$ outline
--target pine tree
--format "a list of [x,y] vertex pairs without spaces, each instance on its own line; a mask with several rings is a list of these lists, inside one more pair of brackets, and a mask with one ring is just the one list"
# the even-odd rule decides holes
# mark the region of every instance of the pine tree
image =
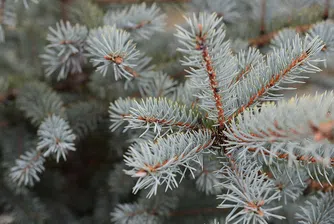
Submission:
[[[156,223],[314,223],[332,224],[334,219],[334,171],[334,96],[330,78],[322,79],[321,70],[330,70],[334,51],[333,0],[228,0],[154,1],[70,0],[0,0],[0,112],[1,186],[0,190],[1,208],[0,223],[115,223],[119,224]],[[287,97],[295,89],[301,87],[308,77],[311,82],[326,82],[327,90]],[[170,13],[183,12],[185,20],[173,28],[169,28]]]

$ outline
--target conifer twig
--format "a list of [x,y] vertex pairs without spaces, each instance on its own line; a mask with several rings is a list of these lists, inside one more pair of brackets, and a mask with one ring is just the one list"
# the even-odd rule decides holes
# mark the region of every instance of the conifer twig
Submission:
[[[312,156],[299,155],[295,154],[294,157],[295,160],[302,162],[311,163],[315,163],[319,162],[319,160]],[[281,159],[289,160],[289,157],[291,157],[291,154],[289,153],[275,153],[274,157]],[[263,150],[262,152],[261,150],[261,154],[267,156],[272,156],[272,154],[269,149],[267,151]],[[257,148],[248,148],[247,151],[253,153],[260,153]],[[330,158],[330,163],[333,168],[334,166],[334,158]],[[228,152],[227,154],[229,154]]]
[[271,88],[278,84],[285,76],[289,74],[290,71],[296,67],[306,59],[309,57],[310,50],[307,49],[307,50],[301,53],[298,57],[294,59],[282,70],[278,73],[273,75],[271,79],[264,85],[259,89],[257,93],[253,95],[249,98],[247,103],[243,105],[234,113],[228,118],[229,122],[234,117],[241,113],[251,106],[259,99]]
[[203,25],[199,24],[199,29],[200,31],[197,37],[196,42],[196,50],[201,50],[202,52],[202,57],[205,64],[206,70],[209,77],[210,82],[210,86],[213,92],[215,103],[218,113],[218,120],[220,128],[223,128],[225,120],[224,111],[222,104],[222,99],[220,94],[218,94],[218,83],[216,77],[216,73],[214,70],[211,57],[209,53],[208,48],[206,45],[206,38],[202,31],[202,26]]
[[331,184],[327,182],[321,183],[318,182],[318,181],[311,179],[310,179],[307,181],[308,185],[308,190],[320,191],[325,192],[334,191],[334,185]]

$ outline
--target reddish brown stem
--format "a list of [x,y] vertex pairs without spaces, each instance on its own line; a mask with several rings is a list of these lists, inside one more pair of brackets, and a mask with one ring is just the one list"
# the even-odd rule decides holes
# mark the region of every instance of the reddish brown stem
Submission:
[[248,65],[244,68],[246,69],[244,69],[237,75],[235,79],[233,79],[229,85],[229,87],[233,84],[238,82],[241,78],[245,77],[246,74],[250,71],[251,67],[252,66]]
[[34,158],[30,161],[26,167],[24,167],[24,173],[29,169],[31,168],[31,164],[36,161],[42,156],[42,152],[40,151],[38,151],[38,152]]
[[309,179],[308,182],[308,188],[312,190],[319,191],[327,192],[332,191],[334,191],[334,185],[332,185],[326,182],[322,183],[319,183],[319,182],[315,180]]
[[[138,176],[143,176],[147,175],[148,172],[145,170],[148,170],[151,172],[149,173],[155,172],[161,167],[165,165],[166,163],[170,162],[170,160],[166,160],[164,161],[160,163],[160,162],[156,164],[151,165],[149,164],[145,164],[145,169],[144,168],[137,171],[136,174]],[[196,153],[197,153],[201,151],[207,147],[212,144],[212,140],[209,140],[209,141],[202,144],[196,151]],[[172,160],[176,161],[181,158],[177,154],[176,156],[171,159]],[[182,154],[181,159],[182,157],[183,158],[187,155],[183,154]]]
[[219,93],[217,78],[217,74],[214,70],[212,60],[205,42],[206,42],[206,38],[205,34],[202,33],[202,26],[200,23],[199,28],[200,32],[199,33],[196,40],[196,50],[201,50],[202,52],[202,57],[204,61],[207,73],[209,77],[210,82],[210,86],[212,90],[215,101],[215,105],[218,112],[218,117],[219,127],[222,128],[224,127],[225,118],[224,115],[224,110],[223,108],[221,95]]
[[227,119],[230,120],[234,117],[241,113],[251,106],[254,103],[268,91],[266,90],[268,90],[274,86],[283,78],[295,67],[299,65],[302,61],[308,57],[308,51],[305,51],[297,58],[292,61],[284,70],[277,74],[272,77],[266,85],[262,86],[262,88],[258,90],[258,92],[249,98],[248,102],[244,105],[243,105],[234,113]]
[[[308,179],[306,182],[308,186],[306,187],[308,193],[310,190],[317,191],[321,191],[325,192],[334,191],[334,185],[332,185],[327,182],[319,182],[315,180],[311,179]],[[275,179],[273,173],[269,171],[266,171],[265,173],[269,179]],[[275,185],[281,190],[285,189],[283,188],[285,187],[281,184],[277,184],[279,185]]]
[[133,69],[127,66],[124,66],[124,69],[130,73],[130,75],[131,73],[133,77],[136,78],[140,77],[140,74],[139,74]]
[[133,30],[140,29],[145,26],[151,23],[151,21],[147,20],[143,21],[142,21],[134,26],[132,26],[124,27],[125,30],[129,31]]
[[[303,162],[312,163],[317,163],[319,160],[311,156],[299,155],[294,155],[296,156],[295,160]],[[290,155],[287,153],[276,153],[276,157],[280,159],[286,159],[288,160]],[[247,150],[250,152],[255,153],[257,150],[257,148],[248,148]],[[262,154],[268,156],[273,155],[269,152],[265,151],[261,151]],[[332,158],[330,159],[331,163],[331,166],[334,166],[334,158]]]
[[[123,63],[124,59],[121,55],[113,55],[109,54],[109,55],[104,56],[104,59],[111,61],[116,64],[119,65]],[[124,69],[128,72],[134,77],[135,77],[135,78],[140,76],[135,70],[128,66],[124,66]]]
[[[280,31],[274,31],[269,33],[261,35],[258,37],[250,39],[248,41],[249,46],[260,47],[267,45],[279,32]],[[310,29],[313,25],[314,24],[304,24],[306,25],[302,25],[294,27],[295,30],[299,33],[303,33]]]
[[62,19],[63,21],[67,21],[68,19],[67,11],[66,7],[67,9],[67,3],[70,1],[68,0],[60,0],[61,2],[61,11]]

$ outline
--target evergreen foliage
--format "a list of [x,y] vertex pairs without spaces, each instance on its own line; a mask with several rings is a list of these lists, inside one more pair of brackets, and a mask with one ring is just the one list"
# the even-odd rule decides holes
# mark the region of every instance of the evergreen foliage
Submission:
[[[201,223],[272,224],[276,223],[329,224],[334,223],[334,94],[329,80],[328,91],[321,90],[306,94],[298,94],[291,98],[286,96],[307,82],[324,77],[322,71],[330,71],[334,56],[334,0],[193,0],[177,4],[159,1],[132,1],[98,0],[0,0],[0,174],[0,223],[113,223],[120,224]],[[170,18],[180,11],[186,16],[174,29],[170,28]]]

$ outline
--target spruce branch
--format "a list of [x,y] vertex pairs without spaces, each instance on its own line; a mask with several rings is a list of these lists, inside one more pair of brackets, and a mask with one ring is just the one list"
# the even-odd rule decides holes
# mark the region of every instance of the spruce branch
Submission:
[[[124,99],[120,98],[119,99],[110,104],[109,110],[110,120],[112,124],[111,124],[110,128],[112,132],[113,132],[122,125],[126,122],[125,117],[130,116],[130,108],[135,107],[137,102],[135,99],[128,98]],[[123,130],[126,131],[126,129]]]
[[278,210],[283,206],[275,206],[270,203],[280,200],[280,196],[279,192],[272,181],[268,179],[266,175],[260,173],[260,168],[254,163],[248,164],[238,164],[235,168],[225,167],[222,172],[226,175],[226,181],[222,183],[222,187],[226,188],[228,192],[222,195],[218,195],[218,199],[222,199],[223,201],[217,208],[230,208],[232,209],[226,218],[226,222],[243,223],[261,223],[265,224],[269,218],[285,219],[284,217],[274,213],[274,212]]
[[173,79],[168,75],[164,73],[160,72],[145,72],[147,73],[142,73],[143,75],[142,76],[138,78],[138,87],[142,97],[154,97],[158,98],[161,97],[165,97],[172,98],[174,95],[178,84],[176,80]]
[[285,205],[292,201],[296,201],[303,193],[307,186],[307,181],[309,178],[306,171],[301,168],[298,170],[294,167],[289,166],[284,163],[283,164],[279,164],[275,166],[269,166],[270,172],[267,172],[268,177],[272,180],[279,191]]
[[110,10],[105,14],[104,19],[104,24],[112,26],[116,25],[117,28],[122,29],[128,31],[135,40],[145,39],[149,39],[155,32],[160,32],[164,31],[166,16],[165,14],[160,14],[160,10],[155,3],[150,6],[146,6],[146,2],[139,5],[135,4],[130,6],[132,7],[127,7],[122,10]]
[[139,129],[146,129],[146,131],[152,128],[158,136],[163,129],[168,129],[177,128],[180,130],[185,130],[198,129],[202,127],[198,124],[198,120],[202,119],[196,111],[189,109],[184,105],[172,101],[165,98],[150,98],[143,100],[139,103],[137,102],[135,107],[130,108],[130,116],[124,118],[129,122],[126,128]]
[[130,203],[124,204],[118,204],[115,210],[110,214],[112,217],[111,221],[118,224],[125,223],[160,223],[167,219],[170,215],[176,208],[178,204],[179,198],[172,192],[167,192],[159,191],[158,194],[148,200],[145,196],[146,196],[145,191],[141,193],[141,194],[139,199],[137,203],[129,204]]
[[260,100],[277,100],[277,96],[269,91],[274,91],[285,88],[280,85],[282,84],[299,82],[297,79],[306,78],[299,73],[313,73],[321,71],[314,64],[320,60],[313,58],[320,52],[323,47],[323,43],[319,37],[311,39],[307,35],[304,41],[297,34],[293,41],[286,43],[279,49],[273,49],[272,53],[268,54],[266,64],[259,64],[253,68],[248,76],[236,85],[236,91],[240,107],[227,119],[230,120],[235,116],[241,113],[251,106],[255,104]]
[[332,55],[334,52],[334,25],[333,21],[329,20],[321,22],[320,22],[314,25],[308,32],[308,34],[312,37],[314,37],[319,36],[322,41],[323,41],[324,45],[321,52],[322,53],[326,55]]
[[117,80],[123,77],[129,79],[130,77],[137,76],[135,70],[134,72],[134,67],[137,66],[137,60],[140,54],[135,45],[130,38],[129,40],[130,34],[125,31],[117,29],[115,26],[104,26],[96,29],[91,30],[89,36],[87,40],[87,50],[93,64],[97,68],[96,70],[103,74],[104,77],[107,73],[109,67],[112,67],[114,72],[115,78]]
[[153,197],[149,200],[142,196],[146,196],[145,191],[141,193],[141,194],[139,199],[137,203],[129,204],[130,203],[125,204],[121,204],[117,205],[116,209],[111,213],[112,218],[111,220],[117,224],[126,223],[160,223],[164,221],[176,208],[178,204],[179,198],[172,192],[167,192],[159,191],[158,194]]
[[60,22],[56,24],[56,28],[49,27],[49,32],[47,36],[47,39],[49,42],[45,49],[45,53],[40,56],[43,60],[43,63],[46,67],[45,71],[47,77],[56,72],[57,72],[57,80],[65,79],[69,73],[75,73],[82,72],[82,65],[86,60],[83,54],[84,50],[85,43],[88,33],[87,27],[77,24],[73,27],[70,22],[61,20]]
[[323,193],[322,194],[321,192],[317,195],[321,197],[313,196],[308,200],[306,202],[304,206],[300,207],[300,208],[299,212],[295,215],[295,217],[298,221],[298,223],[303,224],[328,224],[333,223],[334,217],[334,196],[333,192]]
[[139,178],[136,184],[133,188],[133,192],[136,193],[141,189],[148,188],[149,190],[147,196],[150,197],[156,193],[159,185],[166,185],[165,189],[172,189],[178,186],[177,174],[181,175],[181,182],[187,170],[193,174],[195,170],[191,164],[196,163],[200,163],[199,156],[209,148],[213,142],[210,131],[201,131],[193,132],[182,133],[178,133],[159,138],[155,141],[150,141],[132,145],[124,156],[126,165],[132,168],[131,170],[126,170],[125,172],[133,177]]
[[198,43],[198,47],[202,49],[203,48],[202,52],[202,56],[204,60],[207,71],[209,75],[210,82],[210,86],[213,91],[214,98],[216,102],[216,107],[218,111],[218,119],[220,126],[224,126],[223,125],[225,121],[224,115],[224,111],[222,106],[222,102],[221,96],[216,92],[220,91],[215,87],[219,85],[216,79],[216,75],[215,71],[213,71],[211,58],[207,48],[204,44],[205,38],[203,37],[202,30],[201,26],[198,28],[200,29],[198,37],[199,39]]
[[234,84],[238,82],[247,76],[252,68],[258,64],[260,63],[264,63],[264,57],[257,48],[250,47],[245,51],[246,50],[242,50],[237,54],[238,60],[238,74],[234,77],[229,86],[230,88]]
[[115,209],[110,215],[112,216],[111,220],[112,222],[117,224],[132,223],[157,223],[160,221],[158,216],[152,211],[142,209],[142,206],[137,203],[132,203],[134,204],[127,203],[129,204],[122,204],[118,205]]
[[200,100],[196,96],[196,94],[201,90],[193,88],[190,83],[190,81],[188,78],[185,82],[179,85],[178,86],[175,92],[175,99],[177,99],[183,103],[187,105],[191,108],[193,108],[197,107]]
[[278,33],[271,41],[270,44],[272,48],[279,48],[283,46],[287,41],[291,43],[291,45],[293,40],[297,34],[297,32],[293,29],[285,28],[287,29],[283,29],[280,31]]
[[18,184],[18,186],[24,185],[33,186],[35,181],[39,181],[40,179],[38,175],[38,173],[40,173],[44,171],[44,162],[45,160],[41,152],[36,150],[29,150],[31,151],[26,151],[25,154],[21,155],[20,158],[16,160],[16,165],[10,169],[10,173],[9,175],[12,180]]
[[243,150],[262,154],[264,157],[268,156],[284,159],[305,161],[309,162],[322,164],[325,166],[334,166],[333,150],[331,149],[333,121],[331,110],[333,110],[333,93],[329,92],[314,97],[306,96],[299,98],[293,98],[289,101],[284,101],[280,102],[276,105],[267,103],[262,105],[261,110],[259,108],[249,109],[232,120],[224,133],[227,139],[225,144],[228,154],[234,151]]
[[154,71],[156,66],[151,64],[152,58],[148,57],[143,54],[141,54],[140,56],[139,54],[139,58],[137,61],[137,65],[135,70],[136,71],[132,70],[134,73],[132,78],[126,80],[124,85],[125,89],[131,88],[134,89],[138,88],[141,94],[141,96],[145,96],[144,93],[145,89],[152,81],[153,76],[157,74],[158,73]]
[[65,116],[63,103],[60,97],[54,92],[46,84],[39,82],[32,82],[26,84],[19,90],[19,94],[17,96],[16,103],[18,108],[24,111],[26,115],[31,121],[34,125],[39,126],[40,124],[48,115],[53,114],[61,116]]
[[213,155],[203,154],[200,159],[201,159],[201,162],[202,168],[199,164],[195,172],[196,183],[196,187],[199,191],[204,192],[208,195],[216,195],[222,192],[222,188],[220,185],[221,179],[222,181],[223,175],[219,172],[218,172],[221,167],[221,165],[217,159],[213,158],[212,159]]
[[[333,17],[332,9],[322,9],[333,5],[334,0],[191,0],[191,5],[210,13],[195,13],[186,19],[186,24],[177,27],[180,55],[172,52],[177,47],[170,35],[154,35],[166,28],[165,13],[151,0],[117,10],[125,5],[112,5],[106,10],[98,7],[97,0],[54,0],[56,5],[41,0],[0,0],[0,42],[6,37],[7,44],[1,44],[0,65],[4,78],[0,78],[0,152],[5,174],[3,182],[16,193],[27,194],[30,187],[39,180],[47,156],[54,157],[57,163],[63,159],[73,161],[58,173],[59,164],[44,174],[45,179],[34,190],[49,189],[72,194],[80,184],[90,185],[87,197],[79,192],[81,198],[91,199],[97,195],[97,203],[91,206],[92,199],[72,204],[69,211],[60,202],[50,201],[47,208],[38,209],[39,202],[31,199],[32,208],[14,209],[15,222],[25,222],[23,213],[27,211],[29,219],[43,222],[50,210],[60,223],[103,223],[110,219],[117,224],[146,223],[203,223],[201,216],[208,222],[217,223],[269,224],[285,217],[289,222],[312,223],[332,223],[334,149],[334,92],[296,98],[289,101],[265,103],[260,106],[261,101],[276,101],[284,95],[278,91],[293,89],[285,84],[301,83],[307,74],[320,71],[320,63],[333,56],[333,23],[329,20],[315,24],[319,19]],[[22,83],[21,74],[29,79],[38,79],[40,64],[30,65],[29,53],[42,49],[42,42],[34,38],[46,24],[52,24],[60,15],[64,18],[48,30],[47,43],[41,61],[48,80],[52,82],[53,89],[40,82]],[[318,191],[326,192],[311,198],[298,213],[295,220],[290,219],[296,204]],[[23,3],[41,2],[24,14],[18,11],[18,28],[14,30],[16,10],[24,10]],[[9,196],[8,191],[0,188],[0,211],[5,210],[1,198],[14,198],[19,207],[28,203]],[[119,130],[108,137],[103,121],[109,113],[111,131]],[[82,154],[70,159],[70,151],[76,151],[76,145],[83,149],[94,147],[101,150],[80,150]],[[143,0],[98,0],[102,2],[139,3]],[[13,102],[35,127],[22,122],[20,113],[13,106]],[[151,59],[136,49],[148,49],[157,66],[151,66]],[[182,67],[176,63],[181,54],[185,57],[180,62],[188,68],[181,73]],[[269,48],[259,50],[248,45],[263,46],[270,42]],[[23,151],[31,143],[35,144],[35,150]],[[128,89],[130,95],[139,98],[115,98],[126,95]],[[108,111],[103,103],[112,100]],[[89,57],[92,65],[83,67]],[[54,84],[54,77],[65,80]],[[80,25],[64,21],[67,17]],[[171,72],[173,79],[160,69]],[[249,37],[259,36],[253,43]],[[110,188],[111,200],[106,193]],[[138,48],[133,40],[140,41]],[[218,193],[219,204],[214,199]],[[110,206],[114,208],[108,216]],[[176,0],[161,1],[170,3]],[[161,44],[166,40],[171,43]]]
[[70,21],[74,21],[75,23],[84,24],[89,28],[94,28],[102,25],[103,16],[103,12],[101,8],[96,4],[96,1],[92,0],[72,0],[70,3],[69,15]]
[[321,191],[325,193],[326,192],[334,192],[334,185],[330,184],[332,183],[325,182],[321,182],[314,180],[310,179],[307,181],[308,185],[308,189],[315,191]]
[[217,18],[216,13],[209,15],[205,13],[200,13],[198,19],[194,14],[192,18],[186,18],[190,30],[177,26],[178,32],[176,35],[184,48],[179,48],[178,50],[186,55],[183,64],[189,66],[190,66],[189,77],[191,81],[192,88],[200,89],[200,93],[196,96],[201,99],[199,106],[208,112],[208,117],[213,120],[217,120],[220,128],[224,127],[225,118],[230,114],[233,101],[233,97],[230,92],[228,86],[237,71],[237,59],[232,55],[228,41],[224,41],[225,36],[225,32],[221,24],[221,18]]
[[64,160],[66,160],[66,156],[69,151],[75,151],[74,143],[73,143],[76,137],[73,133],[68,124],[64,119],[60,117],[55,115],[51,115],[44,120],[40,126],[37,133],[39,140],[37,146],[37,150],[41,151],[42,150],[44,151],[43,156],[47,158],[50,154],[54,154],[58,163],[61,156]]
[[170,100],[166,98],[147,98],[140,101],[128,101],[124,102],[123,100],[116,102],[110,106],[110,115],[114,123],[111,127],[118,127],[125,120],[128,124],[125,128],[125,130],[130,129],[145,129],[143,135],[152,128],[158,137],[163,129],[172,131],[173,129],[186,130],[198,129],[203,128],[198,124],[198,120],[202,119],[199,113],[179,103]]
[[72,128],[73,132],[77,137],[78,139],[82,139],[88,135],[90,133],[97,129],[98,125],[102,120],[103,118],[107,116],[106,110],[104,106],[96,101],[92,101],[90,102],[79,102],[71,105],[67,108],[66,112],[71,129]]

